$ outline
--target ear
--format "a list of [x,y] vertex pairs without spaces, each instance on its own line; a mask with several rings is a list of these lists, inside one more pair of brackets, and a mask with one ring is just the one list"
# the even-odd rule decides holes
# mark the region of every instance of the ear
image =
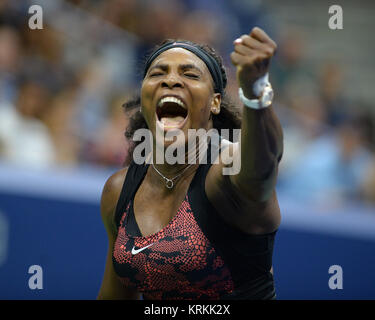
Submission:
[[216,115],[220,113],[221,98],[221,94],[219,93],[214,93],[213,100],[212,98],[211,105],[211,112]]

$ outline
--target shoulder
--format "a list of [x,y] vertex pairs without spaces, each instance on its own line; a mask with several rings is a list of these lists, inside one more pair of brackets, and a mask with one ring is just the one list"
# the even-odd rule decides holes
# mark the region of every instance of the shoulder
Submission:
[[231,173],[231,170],[236,163],[237,152],[239,149],[239,142],[235,143],[225,139],[221,139],[219,147],[219,153],[215,155],[216,159],[212,158],[212,165],[211,165],[207,175],[208,180],[212,180],[216,184],[218,180],[222,180],[225,173]]
[[102,191],[100,207],[101,207],[101,216],[104,223],[106,227],[107,231],[114,230],[114,216],[118,200],[120,196],[122,188],[124,183],[128,168],[123,168],[112,175],[108,178],[104,186]]
[[128,168],[124,168],[120,170],[119,170],[113,174],[107,179],[105,184],[103,188],[102,196],[102,200],[104,196],[104,198],[111,197],[111,196],[116,194],[117,193],[119,194],[123,185],[126,175]]

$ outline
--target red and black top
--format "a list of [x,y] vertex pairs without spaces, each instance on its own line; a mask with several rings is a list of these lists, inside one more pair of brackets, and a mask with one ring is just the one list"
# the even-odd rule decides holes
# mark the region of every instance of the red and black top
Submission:
[[205,192],[205,180],[210,164],[209,160],[207,164],[200,164],[190,185],[184,200],[170,223],[158,232],[145,237],[142,236],[134,216],[133,205],[134,197],[150,165],[137,165],[133,161],[129,167],[117,206],[115,219],[118,229],[118,233],[113,250],[113,262],[115,271],[123,283],[127,286],[135,288],[143,294],[144,299],[275,299],[274,281],[271,273],[273,246],[276,232],[263,235],[249,235],[225,223],[209,201]]

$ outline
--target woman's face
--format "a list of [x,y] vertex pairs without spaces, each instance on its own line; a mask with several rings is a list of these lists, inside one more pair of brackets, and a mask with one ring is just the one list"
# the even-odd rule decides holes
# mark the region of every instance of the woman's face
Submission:
[[212,77],[206,65],[201,59],[191,52],[182,48],[172,48],[159,55],[152,63],[143,81],[141,92],[142,113],[146,121],[149,128],[155,137],[156,129],[162,129],[166,132],[172,131],[177,129],[181,130],[184,135],[184,141],[187,142],[188,133],[188,129],[198,129],[202,128],[207,130],[212,128],[212,121],[210,118],[210,112],[217,113],[220,111],[220,106],[221,98],[219,93],[214,93]]

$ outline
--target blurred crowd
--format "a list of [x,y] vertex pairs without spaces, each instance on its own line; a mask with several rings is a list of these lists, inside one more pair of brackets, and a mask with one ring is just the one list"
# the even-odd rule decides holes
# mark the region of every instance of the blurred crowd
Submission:
[[311,65],[305,58],[306,46],[303,35],[295,29],[277,31],[277,25],[268,24],[266,16],[267,9],[258,1],[190,0],[101,0],[39,1],[43,9],[43,30],[30,30],[28,25],[30,1],[1,0],[0,5],[0,161],[41,168],[50,167],[91,165],[109,167],[120,167],[129,162],[127,151],[128,142],[124,135],[128,120],[121,107],[124,102],[139,90],[141,81],[140,64],[145,53],[166,38],[181,38],[209,44],[216,48],[223,57],[228,73],[229,82],[227,93],[234,101],[238,101],[235,74],[229,58],[234,39],[257,25],[263,27],[278,43],[278,52],[272,63],[270,76],[276,95],[274,105],[284,128],[285,151],[280,170],[279,188],[281,192],[302,201],[317,201],[334,206],[349,200],[375,203],[375,143],[374,115],[369,101],[349,101],[343,94],[345,79],[343,66],[334,61],[325,60],[323,54],[320,65]]

